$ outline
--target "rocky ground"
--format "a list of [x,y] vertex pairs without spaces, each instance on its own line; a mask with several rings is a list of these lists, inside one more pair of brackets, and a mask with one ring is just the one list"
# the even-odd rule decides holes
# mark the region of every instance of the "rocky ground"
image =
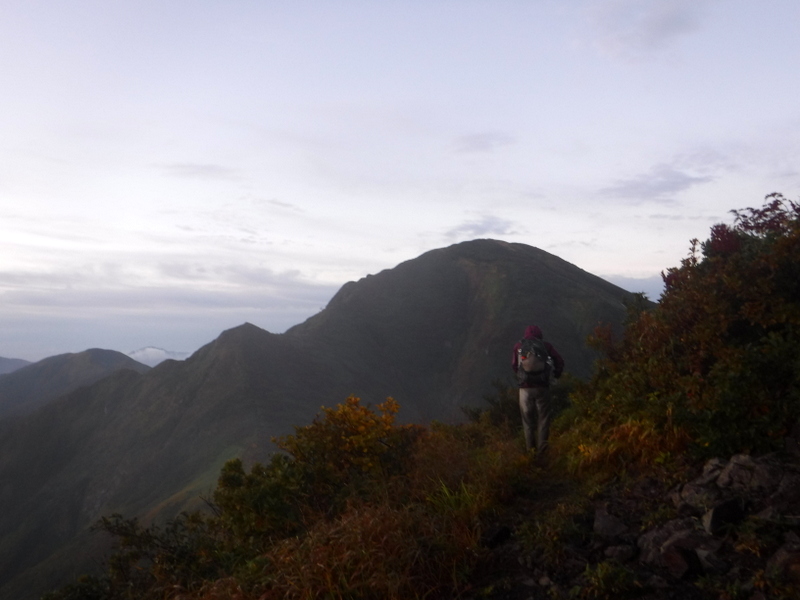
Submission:
[[[471,591],[470,598],[508,599],[611,598],[758,600],[800,598],[800,461],[795,455],[774,454],[759,457],[736,455],[727,460],[713,459],[697,467],[678,483],[652,477],[605,489],[546,531],[536,515],[553,510],[559,490],[545,490],[548,506],[534,500],[511,521],[500,523],[485,535],[485,545],[491,549],[491,560],[482,580]],[[557,521],[558,512],[548,512]]]

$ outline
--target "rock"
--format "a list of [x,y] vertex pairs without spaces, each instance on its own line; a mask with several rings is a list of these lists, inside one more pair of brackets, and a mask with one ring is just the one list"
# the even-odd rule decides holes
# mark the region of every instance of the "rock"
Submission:
[[786,473],[782,478],[777,489],[768,499],[768,504],[780,510],[785,510],[792,506],[800,505],[800,474],[794,473]]
[[794,543],[785,543],[767,562],[767,571],[777,573],[787,578],[796,583],[800,583],[800,544]]
[[704,574],[703,566],[698,556],[694,551],[678,547],[670,547],[663,553],[661,558],[663,565],[673,577],[692,580]]
[[657,575],[654,575],[648,579],[646,583],[646,586],[653,589],[667,589],[671,587],[669,583],[662,577]]
[[780,516],[779,512],[774,506],[769,506],[764,509],[753,515],[754,518],[765,521],[775,521],[779,520]]
[[742,521],[745,515],[742,499],[734,498],[724,501],[706,512],[702,519],[702,525],[706,532],[712,535],[720,535],[729,527]]
[[707,510],[721,499],[721,493],[718,487],[712,484],[694,482],[690,482],[682,488],[680,496],[682,501],[696,509],[701,510]]
[[690,518],[682,518],[669,521],[660,527],[651,530],[638,537],[637,544],[640,550],[640,562],[647,564],[657,564],[660,558],[662,545],[672,536],[677,532],[684,531],[693,531],[695,521]]
[[794,425],[789,435],[785,440],[785,448],[787,453],[796,457],[800,457],[800,421]]
[[770,493],[777,489],[783,476],[783,471],[778,464],[774,464],[770,457],[763,457],[757,460],[747,454],[734,455],[722,471],[716,481],[717,485],[723,488],[730,488],[739,491],[764,491]]
[[717,551],[706,547],[700,547],[695,551],[702,565],[704,572],[708,574],[717,574],[719,575],[727,573],[730,567],[728,563],[717,556]]
[[702,475],[693,482],[698,485],[707,485],[715,482],[727,464],[724,460],[717,458],[712,458],[704,464]]
[[619,519],[609,514],[605,509],[597,509],[595,512],[593,531],[598,535],[609,538],[617,537],[624,534],[628,531],[628,527]]
[[755,491],[770,493],[774,492],[778,489],[784,477],[784,470],[778,465],[765,457],[758,461],[750,483],[750,488]]
[[636,550],[633,546],[627,545],[616,545],[607,547],[604,551],[605,556],[619,562],[626,562],[632,559],[636,555]]
[[719,487],[726,488],[730,487],[742,491],[748,489],[756,467],[756,463],[754,459],[748,455],[741,454],[733,456],[717,478],[716,482]]
[[684,503],[681,497],[681,487],[679,486],[668,492],[667,497],[677,509]]
[[682,579],[694,579],[704,573],[703,565],[696,551],[700,547],[708,540],[704,533],[692,530],[682,530],[672,535],[662,546],[660,550],[660,562],[674,577]]

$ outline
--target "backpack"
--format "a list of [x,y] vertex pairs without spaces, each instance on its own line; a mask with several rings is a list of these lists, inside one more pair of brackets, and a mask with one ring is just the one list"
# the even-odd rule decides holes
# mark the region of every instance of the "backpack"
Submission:
[[536,383],[547,385],[553,368],[553,362],[548,352],[545,344],[542,340],[535,338],[525,338],[520,341],[520,347],[517,352],[518,365],[517,378],[520,385]]

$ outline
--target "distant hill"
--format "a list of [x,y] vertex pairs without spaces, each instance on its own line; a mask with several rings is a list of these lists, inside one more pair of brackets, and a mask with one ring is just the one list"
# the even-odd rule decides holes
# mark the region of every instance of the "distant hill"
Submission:
[[0,596],[22,600],[63,581],[65,575],[88,568],[88,549],[99,543],[87,530],[101,516],[116,512],[148,518],[173,516],[180,510],[203,504],[197,497],[210,491],[226,459],[241,455],[248,461],[265,459],[272,450],[271,437],[292,432],[294,426],[308,424],[323,405],[332,406],[354,393],[374,405],[391,395],[401,403],[400,417],[406,421],[453,420],[461,418],[460,405],[479,405],[493,378],[510,376],[510,349],[529,323],[537,323],[566,360],[567,370],[580,377],[588,374],[594,357],[583,341],[598,322],[620,326],[631,294],[550,254],[529,246],[479,239],[433,251],[372,276],[344,285],[322,312],[278,336],[248,324],[226,331],[183,362],[168,361],[142,374],[127,369],[51,402],[29,417],[0,421],[0,580]]
[[70,392],[82,386],[90,385],[121,369],[129,369],[142,373],[150,368],[135,361],[123,354],[112,350],[91,349],[83,352],[63,354],[47,358],[35,363],[29,364],[0,377],[0,418],[14,414],[18,415],[30,413],[55,398]]
[[128,356],[140,363],[153,367],[166,360],[184,360],[192,353],[171,351],[156,347],[149,346],[127,353]]
[[25,366],[32,364],[28,361],[20,359],[16,359],[6,358],[0,357],[0,375],[8,374]]

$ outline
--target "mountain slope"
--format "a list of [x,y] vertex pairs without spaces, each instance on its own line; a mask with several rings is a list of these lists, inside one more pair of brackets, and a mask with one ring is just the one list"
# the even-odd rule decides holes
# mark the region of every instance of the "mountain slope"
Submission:
[[21,359],[17,359],[0,357],[0,375],[4,375],[10,373],[28,365],[32,363]]
[[587,375],[593,358],[582,342],[594,326],[601,321],[619,325],[625,315],[621,300],[632,295],[545,252],[523,245],[479,239],[433,252],[343,287],[324,311],[279,336],[247,324],[227,331],[183,362],[168,361],[143,374],[125,370],[51,402],[26,418],[0,420],[0,506],[0,597],[25,598],[62,581],[66,571],[85,569],[86,549],[95,543],[86,529],[101,516],[117,511],[129,515],[165,517],[201,504],[197,496],[210,492],[223,461],[235,456],[261,460],[274,449],[269,440],[311,420],[322,405],[332,406],[353,393],[374,404],[392,394],[401,404],[400,417],[406,421],[451,420],[459,418],[461,404],[479,404],[493,377],[509,377],[510,349],[528,324],[537,323],[566,359],[569,372]]
[[83,386],[92,384],[121,369],[129,369],[139,372],[145,372],[150,368],[137,362],[123,354],[112,350],[92,349],[82,352],[57,355],[23,367],[0,377],[0,418],[14,414],[28,414],[55,398]]
[[567,371],[584,378],[590,371],[594,355],[585,345],[586,336],[601,322],[619,325],[624,315],[623,301],[633,295],[552,255],[529,246],[489,240],[477,240],[430,252],[387,271],[345,285],[323,311],[284,334],[315,356],[324,348],[336,349],[327,353],[326,363],[353,376],[345,377],[353,390],[372,398],[393,395],[410,412],[412,420],[446,419],[458,417],[460,405],[479,403],[492,378],[510,376],[510,350],[528,324],[538,324],[566,360]]

